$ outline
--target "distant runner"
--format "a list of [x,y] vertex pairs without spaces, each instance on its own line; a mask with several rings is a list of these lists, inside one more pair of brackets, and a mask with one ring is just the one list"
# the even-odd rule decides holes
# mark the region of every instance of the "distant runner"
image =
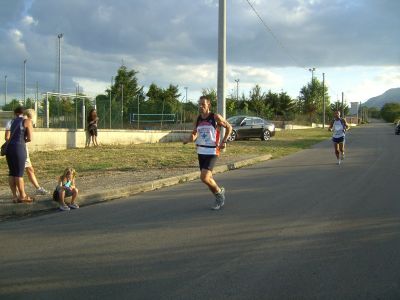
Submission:
[[[232,129],[231,125],[219,114],[215,114],[210,111],[211,103],[209,99],[205,96],[201,96],[199,99],[199,106],[200,114],[197,118],[194,128],[190,137],[182,142],[185,144],[196,141],[199,164],[201,172],[200,178],[208,187],[215,196],[215,205],[211,208],[214,210],[219,210],[224,206],[225,200],[225,191],[224,187],[219,187],[213,178],[212,171],[219,155],[220,149],[224,149],[226,145],[226,142],[231,133]],[[220,127],[224,127],[226,130],[223,138],[220,143]]]
[[332,140],[334,144],[335,153],[337,158],[337,164],[340,165],[342,160],[344,160],[345,156],[344,151],[345,137],[345,133],[346,131],[349,127],[345,119],[341,118],[340,116],[340,112],[335,110],[334,115],[334,119],[329,127],[328,131],[333,131]]

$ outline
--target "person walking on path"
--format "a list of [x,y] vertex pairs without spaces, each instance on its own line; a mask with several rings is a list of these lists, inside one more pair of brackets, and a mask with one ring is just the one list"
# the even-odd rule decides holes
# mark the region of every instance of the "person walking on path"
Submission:
[[334,146],[335,154],[337,158],[337,164],[340,165],[342,160],[344,160],[345,156],[344,150],[345,138],[345,133],[346,131],[349,127],[345,119],[340,117],[340,112],[335,110],[334,115],[334,119],[331,123],[328,129],[329,131],[333,131],[332,139]]
[[98,146],[97,138],[98,132],[98,123],[99,119],[97,115],[97,111],[94,109],[93,109],[89,111],[88,118],[87,117],[88,126],[87,131],[88,129],[88,138],[86,143],[86,147],[90,147],[90,143],[92,140],[93,146]]
[[[36,177],[35,172],[30,159],[28,146],[26,142],[25,144],[27,157],[25,163],[25,171],[27,172],[28,178],[31,183],[35,188],[36,190],[36,194],[44,195],[48,194],[47,190],[39,185],[38,181]],[[35,122],[34,120],[35,112],[33,109],[26,109],[24,112],[24,117],[32,121],[32,126],[34,126]],[[9,121],[6,126],[5,131],[5,138],[7,141],[10,137],[10,130],[12,121]]]
[[[212,171],[220,152],[220,149],[224,149],[226,146],[226,142],[232,131],[232,127],[221,115],[212,113],[211,110],[211,103],[209,98],[205,96],[201,96],[199,100],[199,107],[200,113],[197,118],[194,128],[189,138],[183,141],[183,144],[196,141],[199,165],[201,173],[200,178],[215,196],[215,203],[212,209],[217,210],[221,209],[224,205],[225,201],[225,191],[224,187],[219,187],[213,177]],[[224,136],[220,142],[220,128],[222,127],[226,128]]]
[[23,175],[24,175],[25,164],[27,156],[26,149],[26,143],[31,141],[33,128],[31,119],[24,119],[23,113],[24,111],[23,107],[19,106],[14,111],[16,117],[11,121],[10,128],[10,135],[7,140],[9,141],[6,152],[6,158],[9,170],[9,185],[12,192],[14,203],[30,203],[34,200],[28,196],[25,191]]

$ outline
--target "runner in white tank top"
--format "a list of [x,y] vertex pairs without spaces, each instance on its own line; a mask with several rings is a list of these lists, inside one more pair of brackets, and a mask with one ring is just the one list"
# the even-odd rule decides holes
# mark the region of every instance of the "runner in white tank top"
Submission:
[[344,155],[345,133],[346,131],[349,127],[345,119],[341,118],[340,117],[340,112],[335,110],[334,115],[334,119],[328,129],[328,130],[333,132],[332,136],[332,140],[334,145],[335,154],[337,158],[337,164],[340,165],[342,160],[344,160]]
[[[231,125],[221,116],[218,114],[214,114],[210,111],[211,103],[209,99],[205,96],[200,96],[199,103],[200,114],[197,119],[192,133],[189,138],[183,141],[184,144],[196,141],[196,144],[200,169],[201,173],[200,177],[203,183],[207,185],[210,190],[215,196],[215,205],[211,208],[218,210],[223,207],[225,200],[225,191],[224,187],[219,187],[213,178],[212,171],[221,149],[225,148],[227,140],[231,133],[232,129]],[[220,142],[220,127],[226,128],[224,136]]]

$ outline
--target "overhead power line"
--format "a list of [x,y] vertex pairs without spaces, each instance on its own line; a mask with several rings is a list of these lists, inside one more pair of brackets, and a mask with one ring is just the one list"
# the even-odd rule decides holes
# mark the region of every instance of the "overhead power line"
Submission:
[[246,0],[248,4],[256,15],[263,25],[272,36],[280,47],[281,47],[291,60],[297,65],[306,70],[308,69],[300,63],[299,62],[299,61],[292,56],[289,51],[280,40],[260,15],[252,4],[249,0]]

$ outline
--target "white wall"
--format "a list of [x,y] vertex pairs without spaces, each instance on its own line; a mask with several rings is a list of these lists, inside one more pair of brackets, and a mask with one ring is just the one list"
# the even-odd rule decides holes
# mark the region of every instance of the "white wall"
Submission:
[[[98,140],[99,144],[117,144],[124,145],[146,143],[170,142],[177,141],[182,141],[184,137],[188,137],[191,131],[168,131],[146,130],[114,130],[102,129],[98,131]],[[71,148],[80,148],[85,147],[87,132],[83,130],[54,129],[36,128],[34,130],[32,142],[29,143],[29,151],[57,150]],[[4,128],[0,130],[0,136],[4,137]]]

